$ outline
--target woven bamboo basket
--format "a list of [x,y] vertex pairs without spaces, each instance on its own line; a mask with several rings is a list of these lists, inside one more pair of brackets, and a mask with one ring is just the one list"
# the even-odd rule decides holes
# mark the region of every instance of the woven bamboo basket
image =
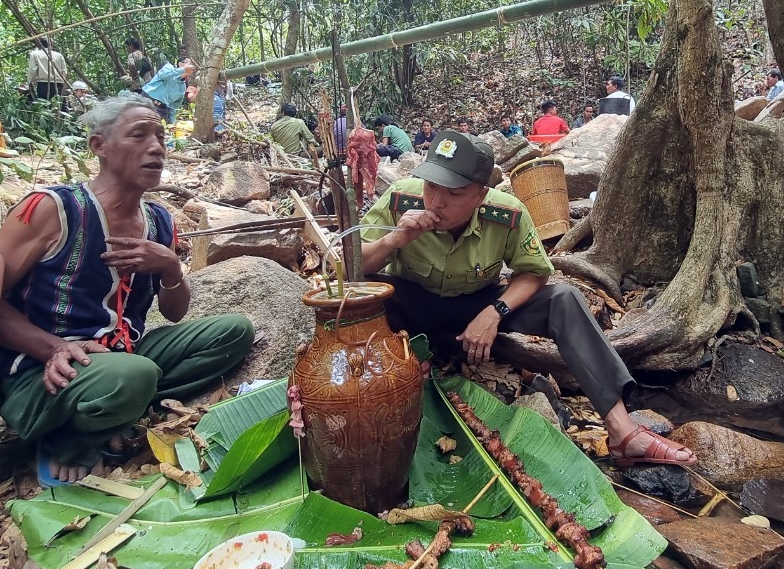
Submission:
[[561,160],[550,157],[533,159],[522,164],[513,170],[510,176],[512,188],[516,196],[523,202],[530,214],[541,239],[547,239],[562,235],[570,229],[569,203],[564,166]]

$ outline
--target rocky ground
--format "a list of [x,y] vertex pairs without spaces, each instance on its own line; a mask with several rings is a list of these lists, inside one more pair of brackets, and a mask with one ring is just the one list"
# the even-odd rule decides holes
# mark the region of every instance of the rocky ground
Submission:
[[[685,377],[637,378],[650,387],[632,401],[636,420],[695,449],[701,461],[693,470],[667,466],[614,469],[609,460],[603,423],[586,399],[573,391],[568,377],[550,377],[496,362],[470,368],[460,362],[444,362],[445,373],[462,372],[509,404],[530,406],[541,412],[575,441],[613,480],[622,499],[645,515],[670,540],[671,548],[655,565],[660,568],[762,568],[784,558],[783,519],[780,499],[784,474],[784,430],[780,410],[784,394],[784,345],[770,325],[765,336],[753,339],[741,334],[726,337],[702,370]],[[180,253],[195,299],[188,317],[234,311],[245,313],[254,323],[258,334],[250,357],[218,388],[187,404],[207,404],[233,395],[241,382],[260,377],[279,377],[288,374],[296,346],[312,334],[313,316],[299,298],[310,285],[306,279],[319,271],[321,256],[311,236],[299,228],[274,229],[182,239]],[[272,151],[263,134],[274,118],[277,100],[274,88],[239,89],[239,102],[229,106],[229,122],[237,130],[217,145],[171,148],[161,188],[149,197],[162,203],[175,215],[181,233],[241,223],[273,222],[291,216],[296,206],[289,192],[294,189],[313,213],[320,214],[318,180],[306,161]],[[605,116],[548,149],[565,161],[572,220],[585,216],[591,203],[583,198],[596,187],[624,118]],[[20,444],[10,430],[1,428],[0,442],[0,500],[31,497],[39,491],[31,465],[32,449]],[[618,306],[592,284],[570,281],[584,291],[591,310],[605,329],[623,324],[621,319],[635,310],[644,310],[661,290],[628,284],[624,306]],[[519,163],[549,151],[520,138],[507,141],[492,132],[482,135],[495,149],[498,163],[494,180],[498,188],[513,191],[509,174]],[[57,183],[65,171],[53,157],[31,158],[37,186]],[[382,166],[376,190],[381,192],[423,159],[412,153],[396,164]],[[156,461],[148,451],[106,475],[122,480],[149,473]],[[33,187],[5,171],[0,204],[5,210]],[[17,540],[6,509],[0,519],[6,537],[0,549],[0,566],[22,567],[10,549]],[[752,512],[766,517],[773,529],[759,527],[760,518],[746,519]],[[756,298],[751,275],[747,297]],[[153,326],[163,323],[155,312],[150,319]],[[468,72],[466,81],[481,81]],[[97,171],[95,160],[87,164]]]

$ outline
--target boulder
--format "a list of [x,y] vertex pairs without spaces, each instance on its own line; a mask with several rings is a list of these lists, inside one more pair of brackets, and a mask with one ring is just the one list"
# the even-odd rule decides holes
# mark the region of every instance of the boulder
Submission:
[[270,181],[269,174],[260,164],[246,161],[237,161],[219,165],[210,175],[202,191],[202,195],[224,203],[240,206],[252,200],[267,200],[270,196]]
[[[259,378],[278,378],[286,376],[293,365],[296,347],[301,343],[311,341],[315,324],[313,311],[302,303],[301,297],[308,289],[308,284],[300,277],[271,260],[257,257],[240,257],[225,261],[188,275],[187,280],[192,292],[192,301],[184,321],[215,314],[238,313],[246,315],[254,324],[256,331],[256,340],[250,353],[242,363],[225,377],[227,387]],[[157,311],[151,311],[148,321],[152,328],[165,322]]]
[[744,524],[737,520],[708,517],[679,521],[668,524],[657,526],[657,530],[667,539],[671,546],[692,569],[759,569],[765,566],[784,550],[784,539],[772,530]]
[[692,449],[700,461],[692,468],[718,487],[737,491],[745,482],[757,478],[784,478],[784,443],[764,441],[731,430],[724,427],[704,422],[690,422],[680,427],[671,433],[670,438]]
[[766,98],[761,96],[756,96],[740,101],[735,101],[734,109],[737,117],[747,120],[753,121],[766,106],[768,102]]
[[396,166],[398,175],[402,178],[409,177],[410,172],[425,161],[425,156],[416,152],[404,152],[398,159]]
[[490,145],[494,153],[495,162],[498,164],[505,162],[523,148],[529,145],[529,141],[525,137],[518,135],[514,135],[507,139],[500,131],[496,130],[483,134],[479,135],[479,139]]
[[488,187],[494,188],[503,181],[504,177],[503,175],[503,171],[499,165],[494,164],[493,171],[489,179],[488,183]]
[[541,157],[543,153],[542,149],[537,144],[530,144],[523,147],[501,164],[501,169],[505,172],[511,172],[518,166],[530,160]]
[[626,115],[604,114],[597,117],[581,128],[572,130],[567,136],[553,144],[551,148],[551,156],[559,158],[563,161],[564,165],[568,191],[570,199],[585,198],[593,191],[597,190],[602,175],[605,169],[610,156],[613,152],[618,135],[628,119]]
[[377,195],[381,195],[395,182],[403,178],[399,173],[395,164],[379,164],[377,176],[375,182],[374,190]]
[[[298,261],[303,251],[303,242],[301,229],[285,229],[277,230],[271,229],[249,233],[238,233],[220,234],[193,238],[191,269],[197,271],[230,258],[243,256],[266,257],[289,269],[298,266]],[[208,229],[249,222],[276,219],[272,216],[251,213],[243,210],[225,207],[205,202],[190,202],[185,206],[192,215],[198,205],[203,211],[199,228]]]

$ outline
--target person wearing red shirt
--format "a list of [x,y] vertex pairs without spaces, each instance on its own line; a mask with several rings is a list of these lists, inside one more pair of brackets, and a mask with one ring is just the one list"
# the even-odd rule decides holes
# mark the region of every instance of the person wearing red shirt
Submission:
[[557,116],[557,107],[553,101],[549,100],[541,104],[542,116],[534,122],[531,135],[553,135],[570,133],[570,129],[561,117]]

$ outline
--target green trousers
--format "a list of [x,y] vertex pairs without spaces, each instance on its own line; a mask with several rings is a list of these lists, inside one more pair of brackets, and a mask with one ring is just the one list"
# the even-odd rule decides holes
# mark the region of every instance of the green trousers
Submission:
[[254,337],[253,324],[244,316],[231,314],[204,318],[152,330],[142,338],[133,354],[122,352],[88,354],[92,362],[88,366],[72,363],[78,374],[67,387],[52,395],[45,390],[42,381],[44,364],[2,379],[3,403],[0,414],[17,432],[23,441],[42,439],[45,451],[62,464],[69,465],[83,464],[90,467],[98,457],[97,450],[112,436],[128,428],[143,415],[152,401],[164,398],[178,398],[205,387],[239,363],[249,353]]

